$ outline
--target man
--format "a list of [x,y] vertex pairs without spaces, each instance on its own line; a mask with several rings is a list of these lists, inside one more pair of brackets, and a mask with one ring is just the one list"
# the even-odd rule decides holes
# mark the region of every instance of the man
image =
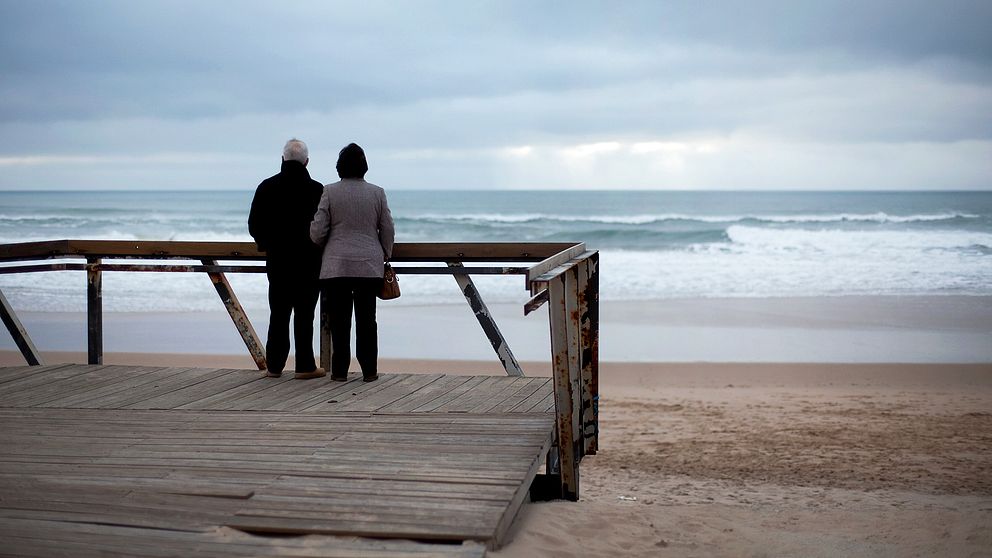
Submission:
[[296,355],[296,379],[307,379],[325,376],[326,372],[316,366],[312,343],[314,314],[319,292],[318,282],[321,260],[321,249],[310,240],[309,227],[323,192],[323,185],[311,178],[306,168],[309,160],[307,144],[294,138],[285,143],[280,173],[265,180],[258,187],[252,202],[248,223],[249,230],[259,249],[266,252],[270,318],[266,345],[267,377],[280,377],[290,350],[289,323],[292,312]]

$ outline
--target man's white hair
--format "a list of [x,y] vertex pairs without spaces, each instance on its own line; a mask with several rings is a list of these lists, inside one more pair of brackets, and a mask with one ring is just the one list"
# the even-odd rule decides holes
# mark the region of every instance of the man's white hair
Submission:
[[306,163],[309,157],[307,145],[303,141],[293,138],[286,142],[283,152],[283,160],[288,161],[297,161],[301,163]]

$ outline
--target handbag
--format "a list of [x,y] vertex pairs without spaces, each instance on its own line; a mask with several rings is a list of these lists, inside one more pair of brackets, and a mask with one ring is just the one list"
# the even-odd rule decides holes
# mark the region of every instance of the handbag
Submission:
[[384,267],[384,275],[382,287],[377,295],[381,300],[389,300],[397,298],[401,295],[399,283],[395,272],[389,263],[386,263]]

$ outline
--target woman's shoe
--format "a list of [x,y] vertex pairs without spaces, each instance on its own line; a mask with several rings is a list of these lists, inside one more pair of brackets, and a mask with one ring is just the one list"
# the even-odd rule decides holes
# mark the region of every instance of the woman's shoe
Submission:
[[375,375],[368,376],[364,376],[363,379],[364,382],[370,382],[378,380],[379,378],[378,374],[373,374]]
[[347,376],[338,376],[332,375],[330,380],[337,382],[346,382],[347,380]]

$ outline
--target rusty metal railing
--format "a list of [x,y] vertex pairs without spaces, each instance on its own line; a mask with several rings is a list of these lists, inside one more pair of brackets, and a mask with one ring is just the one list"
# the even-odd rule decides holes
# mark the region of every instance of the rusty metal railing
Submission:
[[[525,315],[548,303],[556,416],[556,447],[547,458],[547,474],[560,489],[560,497],[577,501],[579,494],[579,463],[584,455],[596,453],[598,446],[599,255],[581,243],[396,243],[391,261],[397,274],[452,275],[509,376],[523,376],[523,372],[470,277],[474,275],[522,275],[532,297],[524,306]],[[0,274],[69,270],[86,271],[87,292],[87,356],[89,364],[103,364],[102,273],[107,272],[170,272],[207,273],[259,370],[266,367],[264,348],[225,274],[230,273],[265,273],[264,255],[250,242],[59,240],[0,245]],[[0,290],[0,316],[29,366],[43,364],[43,359],[5,296]],[[332,351],[325,301],[321,300],[320,355],[322,366],[329,370]]]

